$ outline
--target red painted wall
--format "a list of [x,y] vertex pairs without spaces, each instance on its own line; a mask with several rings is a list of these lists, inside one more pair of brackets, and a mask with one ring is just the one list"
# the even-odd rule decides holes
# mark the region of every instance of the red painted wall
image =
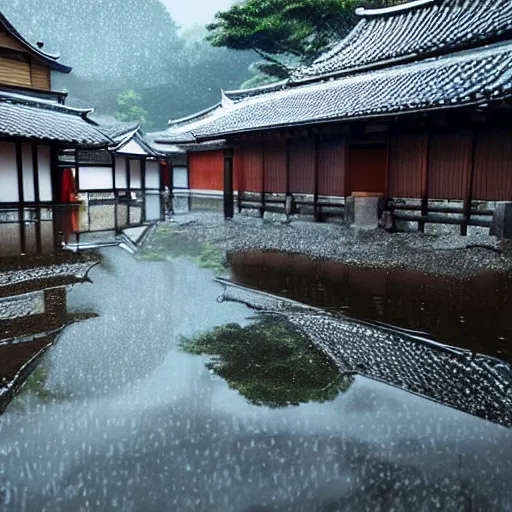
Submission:
[[201,190],[210,190],[223,191],[223,179],[224,157],[223,150],[215,150],[217,151],[197,152],[189,153],[189,185],[190,189]]

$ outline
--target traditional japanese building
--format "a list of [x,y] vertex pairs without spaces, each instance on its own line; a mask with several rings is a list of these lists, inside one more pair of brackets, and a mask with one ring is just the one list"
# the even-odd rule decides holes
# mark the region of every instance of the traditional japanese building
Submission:
[[[318,220],[330,215],[343,215],[348,208],[347,197],[371,196],[380,197],[380,208],[389,212],[388,219],[414,221],[422,230],[426,223],[460,224],[462,234],[472,225],[488,226],[497,201],[512,201],[512,129],[510,121],[512,90],[512,3],[508,0],[420,0],[384,9],[357,9],[360,21],[346,38],[308,67],[297,69],[287,82],[248,91],[226,92],[224,102],[184,132],[183,142],[189,144],[191,138],[199,144],[223,139],[231,149],[224,152],[225,214],[232,216],[233,184],[239,192],[238,207],[257,207],[262,214],[267,210],[309,211]],[[174,136],[173,144],[182,142]]]
[[165,183],[173,192],[175,210],[207,207],[222,208],[224,184],[223,176],[224,160],[224,151],[228,146],[225,140],[212,140],[199,145],[192,133],[195,128],[222,110],[223,104],[219,103],[210,108],[196,114],[181,119],[169,121],[169,129],[162,132],[156,132],[148,135],[148,139],[154,150],[166,155],[169,165],[168,177]]
[[65,106],[66,93],[52,91],[52,73],[71,73],[71,68],[60,63],[58,55],[51,55],[43,50],[43,43],[31,44],[14,28],[0,12],[0,207],[19,207],[53,204],[71,200],[66,191],[71,187],[63,182],[63,169],[70,166],[65,162],[60,162],[60,155],[69,150],[74,154],[78,149],[105,148],[112,143],[111,139],[99,130],[96,123],[89,119],[90,110],[76,109]]

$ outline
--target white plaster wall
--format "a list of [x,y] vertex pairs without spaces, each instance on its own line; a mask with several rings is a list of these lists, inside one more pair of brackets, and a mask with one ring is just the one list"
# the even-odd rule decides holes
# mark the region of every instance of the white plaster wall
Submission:
[[160,203],[161,198],[160,194],[147,194],[145,198],[145,216],[147,221],[152,221],[160,219],[161,212]]
[[118,150],[119,153],[131,155],[147,155],[147,153],[136,141],[132,140],[129,142],[124,146]]
[[15,144],[9,143],[0,143],[0,202],[19,202],[18,180],[16,160],[16,153]]
[[173,167],[173,188],[188,188],[188,169],[185,167]]
[[141,182],[141,164],[140,160],[129,160],[130,170],[130,189],[142,189]]
[[113,190],[113,184],[112,167],[85,167],[79,167],[79,178],[80,190]]
[[151,161],[146,161],[146,189],[160,189],[160,167],[159,162]]
[[115,162],[116,189],[127,189],[126,170],[126,158],[122,157],[116,157]]
[[53,199],[52,193],[51,172],[50,149],[48,146],[38,146],[38,168],[40,201],[52,201]]
[[32,144],[23,144],[22,147],[23,180],[24,200],[30,202],[35,201],[34,172],[33,165]]

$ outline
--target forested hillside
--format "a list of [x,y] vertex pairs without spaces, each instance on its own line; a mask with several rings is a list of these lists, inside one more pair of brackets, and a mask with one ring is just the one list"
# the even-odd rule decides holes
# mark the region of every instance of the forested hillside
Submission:
[[119,109],[118,96],[126,91],[134,91],[140,99],[140,107],[147,111],[147,128],[157,129],[166,127],[168,119],[183,116],[204,108],[219,100],[221,88],[238,88],[249,75],[248,69],[254,58],[253,52],[239,52],[222,48],[214,48],[204,41],[201,28],[179,34],[178,28],[160,0],[0,0],[0,9],[17,28],[30,40],[44,40],[46,50],[60,53],[62,62],[73,66],[73,73],[68,76],[57,76],[54,87],[65,88],[70,92],[69,103],[96,107],[98,114],[115,115]]

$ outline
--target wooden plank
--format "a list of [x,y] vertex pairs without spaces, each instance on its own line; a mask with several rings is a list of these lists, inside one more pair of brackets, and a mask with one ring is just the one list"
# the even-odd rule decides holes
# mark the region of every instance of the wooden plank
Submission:
[[0,57],[0,83],[7,85],[12,85],[26,87],[32,87],[31,79],[30,64],[27,62],[23,62],[15,59],[4,57]]
[[36,89],[48,91],[52,90],[51,89],[51,75],[50,70],[48,67],[33,63],[32,63],[31,67],[31,71],[32,87]]

